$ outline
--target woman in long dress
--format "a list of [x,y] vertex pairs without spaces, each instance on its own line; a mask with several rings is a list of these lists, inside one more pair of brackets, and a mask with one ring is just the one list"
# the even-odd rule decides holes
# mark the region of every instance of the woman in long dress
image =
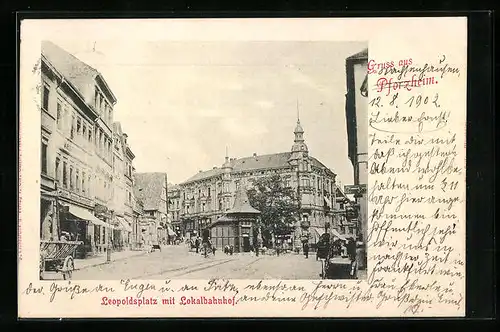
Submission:
[[51,211],[49,211],[44,219],[42,223],[42,240],[51,240],[52,236],[52,227],[53,217],[52,219],[53,212]]

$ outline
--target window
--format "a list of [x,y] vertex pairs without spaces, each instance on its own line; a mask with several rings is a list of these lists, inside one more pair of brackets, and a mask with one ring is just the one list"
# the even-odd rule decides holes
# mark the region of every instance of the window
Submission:
[[209,186],[208,191],[208,196],[210,199],[211,195],[211,189]]
[[60,159],[61,158],[57,157],[55,163],[55,172],[56,178],[59,183],[60,179],[61,181],[60,176],[59,170],[60,166]]
[[84,139],[87,137],[86,125],[87,124],[83,123],[82,131],[82,135]]
[[70,181],[70,189],[73,190],[74,188],[74,182],[73,173],[73,169],[74,168],[70,167],[70,175],[69,173]]
[[64,110],[64,115],[63,122],[62,126],[61,126],[66,134],[69,127],[67,121],[68,123],[69,117],[69,111],[65,105]]
[[94,105],[96,109],[96,111],[99,107],[99,93],[97,89],[96,88],[94,99]]
[[88,183],[87,181],[88,187],[88,194],[90,197],[91,193],[91,175],[88,175]]
[[202,206],[202,212],[205,212],[205,203],[203,203]]
[[77,119],[77,124],[76,129],[77,135],[80,135],[81,134],[82,122],[81,118],[79,116]]
[[43,109],[48,110],[49,108],[49,95],[50,91],[48,87],[46,86],[44,86],[42,98],[42,105]]
[[82,193],[85,194],[86,190],[86,181],[85,183],[86,176],[85,172],[82,172],[82,183],[81,190],[82,188]]
[[103,133],[102,130],[99,130],[99,151],[102,155],[103,146],[102,148]]
[[63,177],[62,182],[63,180],[63,185],[66,189],[68,184],[67,177],[67,164],[65,160],[63,163]]
[[56,119],[57,127],[58,129],[62,129],[62,107],[59,101],[57,103],[57,110]]
[[47,144],[43,142],[41,144],[41,171],[43,174],[47,174]]
[[70,136],[72,140],[74,138],[75,128],[75,124],[76,120],[74,114],[72,117],[71,127]]
[[92,140],[92,129],[89,125],[88,132],[88,140],[91,144]]
[[76,191],[79,192],[80,190],[80,181],[79,170],[76,170],[76,178],[75,183]]

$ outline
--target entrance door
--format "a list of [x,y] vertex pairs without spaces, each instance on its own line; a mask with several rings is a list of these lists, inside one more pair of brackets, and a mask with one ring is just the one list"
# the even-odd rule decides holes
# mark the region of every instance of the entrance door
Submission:
[[250,252],[250,239],[247,235],[247,237],[243,237],[243,252]]

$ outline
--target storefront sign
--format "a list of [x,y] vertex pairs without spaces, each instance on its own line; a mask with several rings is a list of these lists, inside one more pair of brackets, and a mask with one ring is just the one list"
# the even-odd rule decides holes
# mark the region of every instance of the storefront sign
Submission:
[[352,194],[353,195],[366,193],[367,185],[365,184],[360,184],[358,185],[345,185],[344,188],[344,193],[350,195],[348,194]]
[[69,191],[65,189],[59,189],[58,191],[59,197],[67,199],[80,204],[88,206],[92,206],[93,204],[91,199],[81,196],[75,193]]

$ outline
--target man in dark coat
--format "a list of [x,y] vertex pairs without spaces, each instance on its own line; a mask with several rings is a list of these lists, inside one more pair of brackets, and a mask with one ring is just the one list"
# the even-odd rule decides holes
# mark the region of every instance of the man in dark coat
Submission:
[[199,253],[200,241],[200,240],[198,236],[195,240],[195,243],[196,253]]
[[353,239],[349,239],[346,246],[348,256],[351,262],[351,277],[355,277],[356,269],[356,243]]

